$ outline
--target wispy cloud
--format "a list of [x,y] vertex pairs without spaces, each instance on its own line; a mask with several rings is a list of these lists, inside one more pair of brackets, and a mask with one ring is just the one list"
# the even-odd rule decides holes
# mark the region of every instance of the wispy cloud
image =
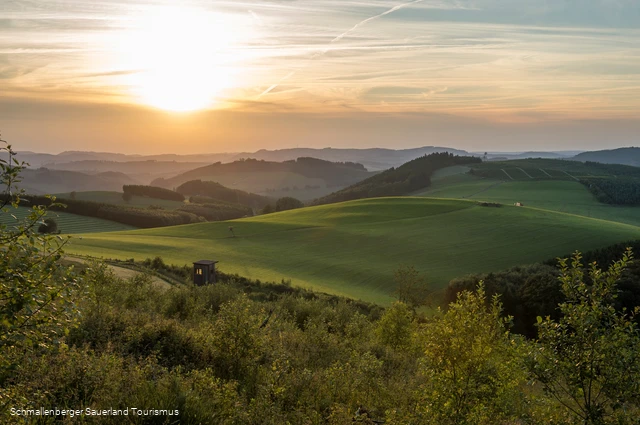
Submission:
[[[626,118],[640,115],[640,3],[636,0],[565,0],[538,2],[526,0],[383,0],[358,1],[330,0],[234,0],[220,1],[190,0],[188,6],[220,14],[229,19],[243,19],[249,29],[245,38],[228,49],[218,48],[213,40],[197,40],[187,47],[215,60],[233,76],[233,86],[224,92],[227,104],[247,107],[236,99],[268,103],[272,109],[278,107],[320,111],[347,107],[373,112],[454,114],[501,121],[506,116],[591,118],[601,116]],[[32,98],[39,92],[48,97],[57,92],[72,99],[132,101],[126,77],[138,71],[136,66],[121,63],[117,46],[127,45],[127,35],[140,23],[136,20],[150,8],[176,3],[168,0],[62,0],[55,2],[13,1],[0,3],[0,54],[10,62],[0,64],[3,92]]]

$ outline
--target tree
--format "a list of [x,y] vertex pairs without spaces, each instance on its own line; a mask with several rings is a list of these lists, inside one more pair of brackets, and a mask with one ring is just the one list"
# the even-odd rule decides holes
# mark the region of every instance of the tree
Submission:
[[380,342],[395,349],[402,349],[410,346],[413,332],[413,314],[410,308],[405,304],[398,301],[393,304],[384,314],[378,322],[376,330],[376,333]]
[[[77,316],[75,297],[82,282],[72,268],[61,266],[62,250],[68,240],[57,236],[39,235],[35,229],[47,212],[47,207],[34,205],[28,217],[21,221],[16,221],[10,228],[0,220],[0,301],[0,412],[12,399],[12,392],[5,384],[19,366],[26,353],[51,349],[61,344],[65,334]],[[5,187],[0,206],[0,215],[10,215],[10,209],[19,207],[22,192],[14,187],[20,180],[20,172],[27,165],[17,161],[10,145],[0,139],[0,154],[6,154],[9,159],[0,158],[0,187]]]
[[481,282],[475,292],[465,291],[459,294],[458,300],[450,305],[448,311],[425,326],[422,336],[426,346],[422,372],[428,382],[422,386],[420,408],[415,423],[438,424],[496,424],[520,415],[519,411],[523,397],[519,387],[526,377],[524,365],[519,354],[521,343],[506,330],[510,318],[501,318],[501,305],[496,295],[489,303],[486,297],[484,287]]
[[56,234],[58,231],[58,225],[55,219],[51,218],[46,218],[40,225],[38,228],[38,233],[43,234]]
[[268,204],[261,210],[261,214],[269,214],[275,212],[275,211],[274,207],[270,204]]
[[133,195],[129,192],[123,192],[122,197],[123,200],[127,203],[128,203],[133,199]]
[[620,260],[613,263],[606,272],[601,271],[595,262],[590,264],[587,274],[583,268],[581,254],[576,252],[569,263],[568,259],[560,260],[562,291],[567,300],[559,305],[561,316],[559,320],[538,317],[538,345],[531,351],[529,365],[532,376],[543,385],[545,391],[560,403],[563,408],[579,422],[586,425],[617,424],[636,424],[640,397],[640,338],[637,327],[628,311],[615,311],[614,304],[617,294],[616,283],[633,257],[629,248]]
[[432,293],[427,284],[426,277],[422,275],[416,270],[414,266],[403,266],[394,271],[394,278],[396,285],[395,295],[397,299],[411,307],[414,311],[417,308],[428,304]]
[[304,204],[299,200],[295,198],[291,197],[282,197],[276,201],[275,210],[278,211],[282,211],[300,208],[304,207]]

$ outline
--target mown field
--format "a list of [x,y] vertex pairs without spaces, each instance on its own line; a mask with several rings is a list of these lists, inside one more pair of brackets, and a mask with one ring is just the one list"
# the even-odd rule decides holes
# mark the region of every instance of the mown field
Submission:
[[[107,191],[85,191],[81,192],[76,192],[75,199],[82,201],[87,201],[96,202],[134,207],[146,208],[152,205],[161,207],[165,209],[176,209],[184,205],[183,202],[159,199],[155,199],[138,196],[133,196],[129,202],[124,201],[121,192]],[[54,196],[64,199],[70,199],[70,193],[59,193]]]
[[[62,234],[94,233],[122,231],[137,229],[135,227],[103,219],[83,216],[62,212],[49,211],[46,217],[50,217],[55,219]],[[0,213],[0,223],[10,226],[16,224],[16,219],[21,220],[27,217],[31,210],[27,207],[19,207],[16,209],[9,207],[7,213]],[[17,217],[13,219],[12,215]]]
[[467,174],[468,169],[450,167],[442,170],[440,174],[434,176],[432,185],[429,189],[415,194],[419,196],[461,199],[470,199],[478,201],[496,202],[511,205],[519,201],[526,207],[533,207],[634,225],[640,227],[640,207],[634,206],[617,206],[600,203],[588,190],[584,185],[566,176],[558,179],[536,179],[516,180],[485,178]]
[[[589,250],[640,237],[640,227],[535,208],[507,206],[496,208],[479,206],[476,201],[405,197],[368,199],[308,208],[226,222],[208,223],[134,231],[83,235],[82,240],[76,239],[68,249],[72,253],[119,259],[134,258],[140,260],[161,255],[166,262],[180,265],[203,259],[218,259],[220,268],[225,271],[263,280],[291,279],[292,284],[384,304],[389,304],[394,288],[393,271],[403,264],[410,265],[425,273],[434,288],[443,288],[452,278],[469,273],[495,271],[516,265],[536,262],[577,250]],[[229,233],[230,224],[234,230],[236,238]]]
[[640,168],[630,166],[610,164],[584,163],[577,161],[550,159],[524,159],[522,160],[500,161],[490,161],[472,165],[473,173],[478,176],[508,181],[529,180],[570,180],[577,181],[582,178],[591,178],[595,177],[608,178],[616,178],[621,176],[640,177]]

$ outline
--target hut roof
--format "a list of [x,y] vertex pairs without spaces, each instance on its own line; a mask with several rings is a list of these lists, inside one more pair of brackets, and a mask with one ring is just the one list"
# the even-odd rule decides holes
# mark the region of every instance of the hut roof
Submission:
[[211,265],[217,263],[218,263],[218,261],[210,260],[199,260],[199,261],[192,263],[195,265]]

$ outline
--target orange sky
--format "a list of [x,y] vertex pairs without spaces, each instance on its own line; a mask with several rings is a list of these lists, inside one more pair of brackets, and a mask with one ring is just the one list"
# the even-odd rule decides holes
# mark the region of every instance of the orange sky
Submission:
[[536,150],[589,149],[637,145],[640,132],[640,9],[633,0],[533,2],[521,0],[441,0],[345,2],[338,0],[279,1],[226,1],[114,0],[38,2],[20,0],[0,3],[0,132],[19,149],[55,152],[80,149],[133,153],[246,151],[290,147],[410,147],[426,145],[444,145],[471,150]]

